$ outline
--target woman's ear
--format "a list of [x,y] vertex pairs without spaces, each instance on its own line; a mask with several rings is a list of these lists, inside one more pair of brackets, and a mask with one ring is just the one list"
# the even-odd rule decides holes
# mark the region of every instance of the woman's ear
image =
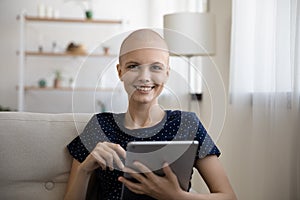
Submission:
[[170,70],[170,66],[168,65],[166,69],[165,76],[163,82],[165,85],[169,79]]
[[120,64],[117,64],[116,66],[118,73],[119,78],[122,82],[123,81],[122,78],[122,72]]
[[168,64],[166,73],[168,78],[169,78],[170,68],[170,66]]

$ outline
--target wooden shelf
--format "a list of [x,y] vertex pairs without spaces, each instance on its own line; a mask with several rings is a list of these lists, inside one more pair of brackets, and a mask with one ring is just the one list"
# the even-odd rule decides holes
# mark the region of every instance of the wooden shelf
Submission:
[[[64,18],[46,18],[48,17],[43,18],[32,16],[25,16],[25,20],[27,21],[38,22],[50,22],[67,23],[83,23],[90,24],[88,23],[106,24],[122,24],[122,20],[118,20],[94,19],[88,19]],[[17,18],[19,19],[19,15]]]
[[[61,52],[55,52],[57,53],[49,52],[41,52],[29,51],[25,51],[25,56],[38,56],[55,57],[87,57],[116,57],[117,55],[110,54],[104,55],[106,54],[81,54],[77,53]],[[16,53],[19,54],[19,52]]]
[[[29,86],[25,86],[24,89],[26,91],[73,91],[75,92],[80,91],[84,92],[84,91],[88,92],[89,91],[106,92],[118,91],[118,89],[110,88],[97,88],[79,87],[74,87],[76,88],[68,87],[61,87],[57,88],[51,87],[47,87]],[[18,87],[17,88],[18,90]]]
[[[73,25],[79,28],[83,26],[86,26],[82,28],[87,28],[97,26],[103,26],[104,28],[108,26],[119,26],[123,24],[123,20],[105,19],[86,19],[85,17],[71,18],[64,17],[56,18],[52,18],[32,16],[27,16],[24,10],[17,18],[20,23],[20,39],[19,52],[16,53],[19,55],[19,68],[20,70],[19,83],[17,88],[18,92],[18,110],[23,112],[25,101],[25,93],[33,92],[40,93],[67,93],[69,94],[73,92],[87,92],[91,93],[102,92],[120,92],[120,89],[112,88],[104,88],[86,87],[82,86],[73,88],[74,87],[58,87],[60,88],[48,87],[42,88],[37,85],[31,86],[26,85],[24,78],[25,66],[28,63],[23,60],[29,58],[36,58],[45,59],[45,57],[52,59],[67,58],[101,58],[114,59],[119,55],[113,54],[104,54],[104,52],[99,51],[99,53],[95,52],[91,54],[82,51],[79,53],[75,52],[65,52],[65,49],[61,49],[60,48],[61,52],[43,51],[41,52],[37,49],[30,50],[26,50],[26,36],[27,25],[31,24],[38,25],[38,26],[42,24],[48,26],[58,26]],[[59,29],[56,30],[60,31]]]

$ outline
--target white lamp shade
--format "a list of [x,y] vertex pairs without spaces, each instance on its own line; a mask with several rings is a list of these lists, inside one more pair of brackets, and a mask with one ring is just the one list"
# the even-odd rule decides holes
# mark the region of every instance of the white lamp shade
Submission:
[[215,20],[215,15],[211,13],[182,12],[184,13],[177,13],[164,15],[164,37],[168,45],[171,54],[186,56],[206,56],[215,54],[215,32],[216,27]]

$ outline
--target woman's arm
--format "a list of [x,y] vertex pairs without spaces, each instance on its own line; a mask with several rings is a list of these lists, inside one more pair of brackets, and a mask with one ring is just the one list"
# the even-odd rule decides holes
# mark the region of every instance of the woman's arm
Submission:
[[71,170],[68,182],[66,193],[64,200],[84,200],[86,196],[86,192],[91,172],[84,171],[80,166],[80,164],[77,160],[73,159]]
[[207,185],[211,193],[207,194],[201,194],[184,192],[180,194],[182,199],[189,200],[197,199],[200,200],[207,200],[205,199],[214,200],[236,200],[237,198],[235,194],[227,176],[219,160],[216,155],[211,155],[197,161],[196,162],[196,166],[195,166]]
[[66,193],[64,200],[84,200],[86,196],[86,193],[90,177],[93,171],[98,168],[102,168],[102,170],[106,170],[108,166],[113,171],[114,162],[121,170],[124,166],[120,158],[121,157],[125,158],[126,154],[125,150],[120,146],[121,145],[105,142],[99,142],[90,154],[86,158],[81,164],[77,160],[73,159],[71,170]]

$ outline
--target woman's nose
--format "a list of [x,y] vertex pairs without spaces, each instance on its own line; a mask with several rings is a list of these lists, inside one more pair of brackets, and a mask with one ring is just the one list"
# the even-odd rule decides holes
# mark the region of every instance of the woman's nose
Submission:
[[143,66],[139,71],[139,79],[140,81],[144,81],[149,82],[151,79],[151,73],[149,69],[149,67],[145,66]]

